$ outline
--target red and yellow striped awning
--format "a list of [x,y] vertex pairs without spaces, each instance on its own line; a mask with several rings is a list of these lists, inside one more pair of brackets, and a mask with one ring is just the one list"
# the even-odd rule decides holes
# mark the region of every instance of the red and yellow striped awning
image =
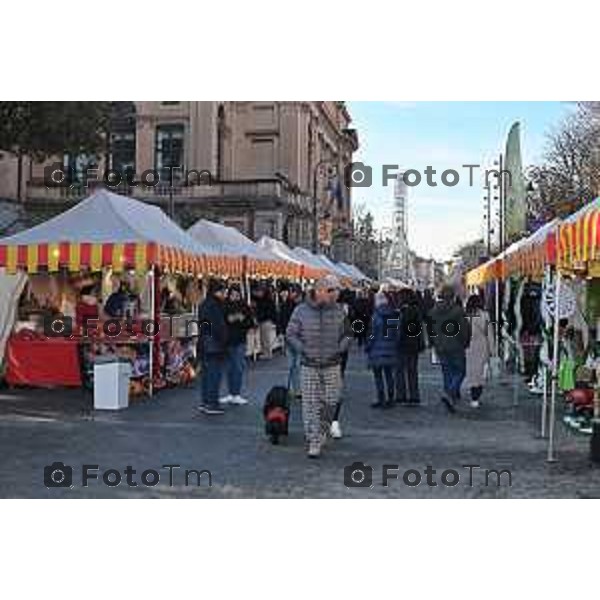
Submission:
[[286,261],[274,261],[250,259],[242,256],[218,255],[201,255],[189,253],[173,247],[152,243],[76,243],[64,242],[21,245],[0,245],[0,267],[5,267],[8,274],[21,270],[34,274],[40,271],[55,272],[63,268],[73,272],[85,270],[93,272],[109,267],[114,271],[133,270],[140,273],[146,272],[153,264],[167,271],[198,275],[225,277],[259,276],[264,277],[282,277],[294,279],[306,278],[311,279],[319,277],[323,274],[320,270]]
[[587,269],[589,263],[600,261],[600,197],[581,209],[560,223],[559,232],[558,265],[562,271],[579,271]]
[[18,270],[24,270],[31,274],[41,271],[55,272],[61,269],[72,271],[84,270],[97,271],[108,266],[117,272],[130,269],[138,272],[146,272],[153,264],[168,271],[195,274],[211,274],[223,276],[241,276],[244,268],[242,257],[214,256],[207,257],[186,252],[176,248],[153,243],[76,243],[64,242],[21,245],[0,245],[0,267],[5,267],[8,273],[14,273]]

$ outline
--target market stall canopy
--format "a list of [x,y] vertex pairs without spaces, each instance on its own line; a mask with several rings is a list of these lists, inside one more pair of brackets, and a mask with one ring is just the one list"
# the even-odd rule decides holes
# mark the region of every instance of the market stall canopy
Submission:
[[382,286],[386,286],[386,288],[392,288],[396,290],[411,289],[410,285],[398,279],[390,277],[386,277],[382,282]]
[[358,283],[362,280],[357,276],[355,272],[348,267],[350,266],[343,263],[335,263],[338,270],[342,273],[344,278],[350,279],[354,283]]
[[323,263],[329,266],[337,276],[343,279],[350,280],[354,280],[354,278],[348,275],[347,271],[337,263],[335,263],[326,256],[321,254],[317,256]]
[[292,262],[299,266],[301,272],[301,276],[310,279],[315,279],[326,273],[322,268],[318,268],[313,265],[313,263],[296,255],[284,242],[271,238],[267,236],[263,236],[258,242],[260,246],[267,249],[277,255],[281,258]]
[[207,220],[201,219],[188,229],[187,233],[201,243],[207,243],[216,248],[224,255],[230,255],[244,258],[246,262],[246,270],[248,275],[257,275],[266,276],[275,275],[283,277],[297,275],[298,265],[282,257],[268,249],[254,242],[235,228]]
[[344,268],[359,281],[370,281],[370,278],[365,275],[357,266],[342,262],[338,265]]
[[466,274],[466,286],[481,286],[495,279],[504,279],[508,277],[525,277],[540,278],[543,274],[544,268],[548,265],[556,264],[556,232],[560,222],[556,219],[544,225],[531,235],[515,242],[499,254]]
[[556,219],[545,224],[532,234],[519,242],[515,248],[507,250],[503,268],[504,276],[529,277],[539,279],[543,276],[545,266],[556,264],[556,234],[560,220]]
[[325,261],[321,257],[314,254],[308,250],[304,248],[300,247],[296,247],[292,250],[294,254],[299,257],[299,259],[312,266],[316,269],[318,269],[326,273],[337,275],[336,271]]
[[95,271],[109,266],[115,271],[131,268],[140,271],[145,271],[154,265],[174,271],[201,273],[214,273],[233,272],[241,268],[241,259],[224,257],[218,254],[216,249],[198,242],[189,236],[158,207],[104,190],[99,190],[70,209],[39,225],[0,240],[0,266],[5,266],[9,273],[21,268],[33,273],[42,268],[55,272],[60,268],[67,268],[73,271],[88,269]]
[[600,198],[597,198],[562,221],[559,226],[559,244],[557,260],[558,266],[562,271],[580,271],[587,270],[598,271],[600,264]]

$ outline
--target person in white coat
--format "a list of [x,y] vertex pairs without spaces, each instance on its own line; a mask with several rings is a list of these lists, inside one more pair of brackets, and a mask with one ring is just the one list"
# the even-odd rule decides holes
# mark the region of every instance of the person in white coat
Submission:
[[464,385],[469,388],[471,399],[470,403],[472,408],[478,408],[481,403],[481,398],[485,381],[485,371],[490,361],[494,347],[494,337],[493,328],[488,313],[484,310],[483,299],[478,295],[470,295],[466,305],[466,314],[471,323],[472,335],[471,341],[466,353],[466,375]]

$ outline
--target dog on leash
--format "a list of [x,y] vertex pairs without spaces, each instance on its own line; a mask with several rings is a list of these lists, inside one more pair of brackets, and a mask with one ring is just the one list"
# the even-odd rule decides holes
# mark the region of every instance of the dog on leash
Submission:
[[265,422],[265,432],[273,444],[278,444],[281,436],[288,435],[289,414],[290,410],[289,405],[290,403],[289,392],[287,388],[282,386],[274,386],[268,393],[266,397],[263,409],[263,414]]

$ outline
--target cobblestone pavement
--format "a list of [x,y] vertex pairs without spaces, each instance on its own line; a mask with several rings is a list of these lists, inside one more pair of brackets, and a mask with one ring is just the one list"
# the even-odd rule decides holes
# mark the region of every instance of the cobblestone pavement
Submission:
[[[54,390],[50,391],[4,390],[0,393],[0,497],[199,497],[206,498],[297,497],[320,498],[600,498],[600,470],[588,463],[588,438],[557,427],[558,463],[546,464],[546,442],[536,437],[540,402],[521,389],[518,408],[513,406],[513,386],[508,382],[498,382],[485,391],[483,407],[478,411],[466,408],[451,417],[439,402],[440,373],[422,356],[422,393],[425,404],[419,408],[398,407],[388,411],[370,409],[373,393],[372,377],[357,350],[351,357],[345,387],[346,402],[342,415],[344,439],[330,440],[320,461],[307,460],[304,453],[299,404],[293,406],[290,438],[280,446],[272,446],[263,435],[261,402],[270,386],[286,382],[285,358],[280,357],[250,367],[247,378],[248,395],[254,402],[249,406],[231,407],[223,417],[196,416],[193,409],[199,395],[195,388],[162,392],[153,399],[121,413],[90,413],[91,397],[79,391]],[[122,471],[130,464],[136,471],[137,487],[128,487],[124,473],[119,487],[109,487],[97,481],[81,487],[81,465],[99,464],[100,474],[111,467]],[[45,489],[44,466],[58,460],[73,467],[73,489]],[[344,484],[344,467],[360,460],[373,468],[372,488],[347,488]],[[204,474],[199,485],[184,486],[184,469],[210,469],[213,487]],[[153,488],[140,484],[141,472],[152,467],[161,473],[160,483]],[[381,484],[383,464],[398,465],[397,480],[391,479],[387,488]],[[421,471],[421,485],[411,487],[403,482],[403,474],[410,469]],[[457,486],[443,485],[441,472],[452,469],[461,477]],[[489,475],[486,486],[485,470],[511,470],[512,486],[508,486],[508,475]],[[174,472],[172,487],[164,464],[182,465]],[[425,469],[430,465],[437,472],[428,476],[437,486],[428,485]],[[467,465],[480,465],[480,469],[473,468],[471,482]],[[447,483],[453,483],[454,473],[445,473]]]

